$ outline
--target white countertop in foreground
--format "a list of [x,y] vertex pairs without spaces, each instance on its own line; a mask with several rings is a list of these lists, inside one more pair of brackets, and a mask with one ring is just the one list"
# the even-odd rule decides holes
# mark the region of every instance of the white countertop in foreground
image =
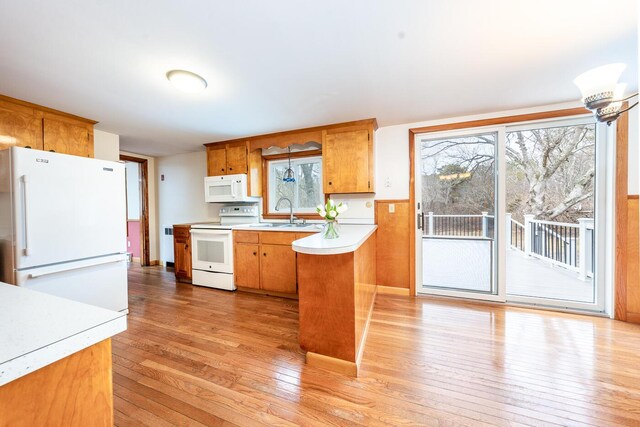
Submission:
[[294,241],[292,245],[294,251],[305,254],[320,255],[330,255],[341,254],[356,251],[375,231],[378,225],[341,225],[340,236],[335,239],[324,239],[321,233],[316,234]]
[[126,314],[97,307],[7,284],[0,282],[0,386],[12,381],[126,330]]

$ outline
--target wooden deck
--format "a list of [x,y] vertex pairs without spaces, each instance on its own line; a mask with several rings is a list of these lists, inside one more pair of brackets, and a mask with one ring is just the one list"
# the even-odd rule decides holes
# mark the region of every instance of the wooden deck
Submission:
[[113,338],[115,413],[117,426],[142,425],[344,425],[391,426],[406,425],[549,425],[640,426],[640,325],[625,324],[607,319],[486,304],[421,297],[378,296],[363,359],[360,378],[354,379],[307,366],[298,345],[297,302],[278,298],[213,290],[174,283],[173,274],[156,267],[131,269],[129,330]]
[[[487,292],[491,291],[492,269],[492,241],[484,239],[446,238],[423,239],[423,284],[449,289]],[[522,252],[509,248],[506,252],[506,296],[523,296],[568,301],[592,303],[595,296],[591,277],[586,281],[579,279],[578,273],[550,263],[542,259],[525,256]]]

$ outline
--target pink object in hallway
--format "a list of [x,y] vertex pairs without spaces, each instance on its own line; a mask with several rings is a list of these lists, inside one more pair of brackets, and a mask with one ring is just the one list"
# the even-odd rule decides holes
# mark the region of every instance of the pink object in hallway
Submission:
[[136,220],[128,220],[127,222],[128,234],[127,239],[128,245],[127,252],[130,252],[134,258],[140,258],[140,221]]

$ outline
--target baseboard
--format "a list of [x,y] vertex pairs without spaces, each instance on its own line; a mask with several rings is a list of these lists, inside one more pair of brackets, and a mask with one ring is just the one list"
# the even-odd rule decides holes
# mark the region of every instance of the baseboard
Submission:
[[356,363],[335,358],[312,352],[306,352],[306,361],[307,365],[328,370],[353,377],[357,377],[358,373],[358,367]]
[[627,322],[640,324],[640,313],[635,313],[627,312]]
[[152,260],[149,262],[149,266],[159,266],[160,264],[159,260]]
[[377,293],[380,294],[394,295],[409,296],[411,291],[407,288],[403,288],[388,286],[377,285]]
[[133,257],[131,258],[132,262],[140,263],[140,257]]

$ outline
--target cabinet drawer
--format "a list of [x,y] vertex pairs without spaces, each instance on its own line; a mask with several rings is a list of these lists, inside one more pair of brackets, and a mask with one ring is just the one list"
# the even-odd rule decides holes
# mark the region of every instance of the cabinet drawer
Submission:
[[253,243],[257,244],[259,241],[259,233],[250,231],[234,231],[234,243]]
[[260,232],[260,243],[263,244],[289,245],[291,245],[294,240],[296,240],[296,233],[292,232]]

